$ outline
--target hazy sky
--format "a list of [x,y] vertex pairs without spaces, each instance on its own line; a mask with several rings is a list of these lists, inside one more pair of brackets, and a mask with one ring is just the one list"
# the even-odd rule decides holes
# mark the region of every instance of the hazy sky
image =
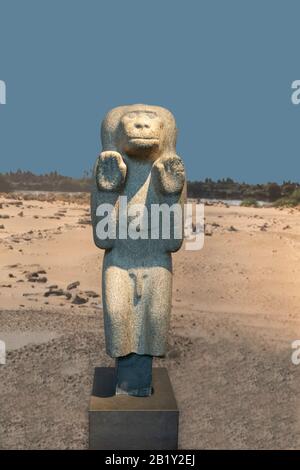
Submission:
[[91,167],[101,148],[99,130],[100,122],[109,109],[118,105],[139,102],[165,106],[175,114],[179,130],[178,153],[185,161],[189,180],[228,177],[251,182],[281,181],[285,179],[300,180],[300,106],[291,104],[291,83],[300,78],[300,1],[244,0],[153,0],[149,1],[139,0],[50,0],[0,0],[0,79],[7,83],[7,104],[0,106],[0,172],[21,168],[39,172],[56,170],[64,174],[78,176]]

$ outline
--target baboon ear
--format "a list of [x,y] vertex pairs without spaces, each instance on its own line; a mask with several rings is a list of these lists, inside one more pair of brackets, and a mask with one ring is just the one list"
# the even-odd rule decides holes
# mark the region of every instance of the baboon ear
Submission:
[[122,115],[127,112],[128,106],[122,106],[114,108],[108,112],[103,121],[101,127],[101,135],[102,145],[103,151],[110,150],[117,151],[118,145],[117,138],[118,130],[120,122]]

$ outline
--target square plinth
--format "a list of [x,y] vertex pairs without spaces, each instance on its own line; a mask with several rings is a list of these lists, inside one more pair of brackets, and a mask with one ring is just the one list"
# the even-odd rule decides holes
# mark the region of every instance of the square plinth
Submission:
[[125,395],[115,395],[115,368],[100,367],[95,369],[93,388],[89,409],[89,449],[118,450],[138,450],[142,449],[169,450],[177,449],[178,441],[178,426],[179,412],[168,373],[166,368],[153,368],[153,394],[149,397],[133,397]]

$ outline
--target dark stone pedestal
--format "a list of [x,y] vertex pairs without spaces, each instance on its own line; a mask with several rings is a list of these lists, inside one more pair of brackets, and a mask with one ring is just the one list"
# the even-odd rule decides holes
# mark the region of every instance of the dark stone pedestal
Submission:
[[153,368],[153,385],[154,393],[149,397],[135,397],[123,395],[115,395],[115,368],[95,368],[93,388],[89,409],[89,435],[90,449],[117,450],[127,449],[132,450],[136,449],[169,450],[177,449],[178,441],[178,424],[179,412],[166,368]]

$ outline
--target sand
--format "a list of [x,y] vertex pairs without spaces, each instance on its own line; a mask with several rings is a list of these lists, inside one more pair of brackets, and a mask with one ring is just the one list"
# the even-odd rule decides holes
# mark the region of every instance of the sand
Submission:
[[[297,209],[254,208],[214,205],[205,207],[206,233],[204,248],[198,252],[182,250],[174,255],[174,275],[172,319],[167,358],[155,360],[155,366],[164,366],[168,368],[180,410],[180,432],[179,443],[181,448],[237,448],[292,449],[300,447],[300,367],[291,363],[292,341],[300,338],[299,308],[300,304],[300,213]],[[0,238],[0,340],[6,340],[6,365],[0,365],[0,448],[30,449],[35,448],[86,448],[88,444],[88,405],[94,366],[114,364],[105,353],[101,297],[101,266],[103,253],[94,246],[89,222],[89,206],[81,202],[18,200],[0,198]],[[76,281],[80,283],[77,287],[66,288]]]

